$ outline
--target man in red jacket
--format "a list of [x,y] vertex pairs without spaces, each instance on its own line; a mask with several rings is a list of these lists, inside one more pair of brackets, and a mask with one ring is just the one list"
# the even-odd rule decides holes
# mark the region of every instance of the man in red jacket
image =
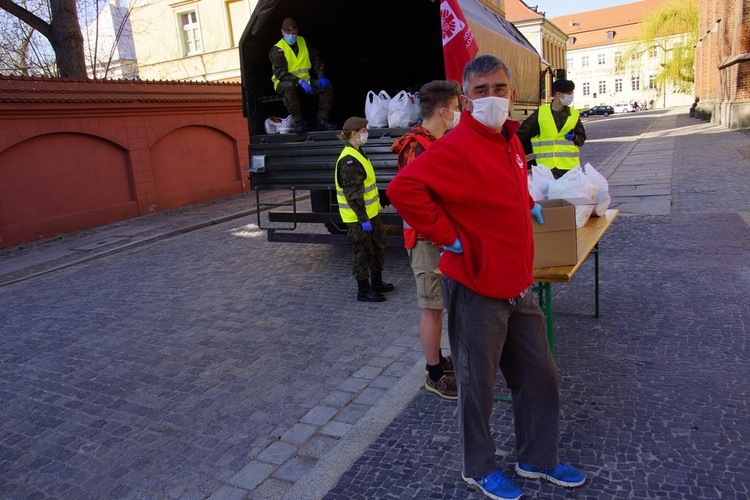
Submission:
[[585,474],[558,460],[560,399],[558,373],[547,342],[543,315],[532,294],[534,247],[530,216],[543,223],[541,209],[529,195],[524,150],[515,133],[520,123],[506,120],[512,95],[510,72],[505,64],[494,56],[484,55],[468,63],[463,73],[462,117],[458,125],[400,172],[391,182],[386,194],[407,223],[428,239],[444,246],[439,266],[448,318],[449,337],[458,386],[458,423],[463,456],[462,478],[492,498],[521,498],[522,490],[497,469],[490,424],[496,373],[499,366],[511,391],[516,433],[516,473],[525,478],[543,478],[562,486],[573,487],[585,483]]

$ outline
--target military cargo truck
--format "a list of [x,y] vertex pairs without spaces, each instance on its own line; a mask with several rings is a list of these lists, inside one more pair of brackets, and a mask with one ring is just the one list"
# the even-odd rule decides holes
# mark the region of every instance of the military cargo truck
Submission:
[[[281,20],[290,16],[298,22],[300,35],[320,51],[325,63],[327,77],[334,87],[334,104],[330,120],[340,127],[349,116],[363,116],[367,92],[385,90],[393,97],[401,90],[417,92],[424,83],[446,77],[443,53],[443,23],[440,0],[381,0],[377,2],[351,2],[343,0],[259,0],[240,41],[243,111],[247,118],[250,137],[250,180],[258,208],[258,224],[267,231],[269,241],[346,242],[336,203],[334,176],[335,163],[344,144],[336,138],[338,132],[312,131],[299,134],[267,134],[264,125],[268,117],[287,117],[287,112],[271,81],[270,49],[280,38]],[[517,93],[512,116],[521,119],[539,106],[541,63],[539,55],[514,26],[503,18],[496,8],[481,0],[458,0],[479,46],[479,53],[491,53],[503,59],[510,66]],[[388,183],[397,172],[396,155],[389,151],[393,141],[406,132],[406,128],[370,129],[365,150],[373,164],[384,205],[389,204],[384,195]],[[289,192],[288,202],[269,204],[261,202],[260,192],[266,190],[285,190]],[[298,230],[302,223],[323,224],[330,233]],[[381,216],[385,224],[402,224],[397,213],[386,210]],[[268,208],[268,223],[261,223],[261,211]],[[309,199],[310,209],[299,209]]]

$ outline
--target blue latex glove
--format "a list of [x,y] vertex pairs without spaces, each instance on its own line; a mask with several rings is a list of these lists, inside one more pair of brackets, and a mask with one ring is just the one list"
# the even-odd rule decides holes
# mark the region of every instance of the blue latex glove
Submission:
[[537,222],[540,224],[544,224],[544,221],[542,215],[542,209],[541,205],[537,203],[534,206],[531,210],[531,215],[536,218]]
[[330,86],[330,82],[327,78],[323,77],[319,77],[321,78],[318,78],[318,83],[320,87],[320,88],[324,90]]
[[571,132],[565,134],[565,139],[572,141],[574,140],[576,136],[575,132],[571,131]]
[[366,232],[371,232],[373,229],[370,219],[361,223],[362,229]]
[[449,251],[458,254],[463,253],[463,248],[459,238],[456,238],[455,242],[450,246],[443,246],[444,251]]
[[306,81],[304,80],[299,80],[299,84],[301,88],[305,91],[306,94],[311,95],[313,94],[313,90],[312,86]]

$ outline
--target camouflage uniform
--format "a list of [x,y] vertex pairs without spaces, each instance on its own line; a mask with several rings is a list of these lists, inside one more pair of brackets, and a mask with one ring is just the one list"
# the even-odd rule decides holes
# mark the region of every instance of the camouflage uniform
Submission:
[[[370,219],[373,230],[369,233],[362,229],[361,223],[368,220],[364,202],[364,182],[366,178],[365,169],[359,161],[351,156],[345,156],[339,161],[337,171],[339,176],[338,181],[352,210],[356,213],[359,222],[353,223],[347,223],[347,237],[353,248],[353,274],[356,280],[368,280],[371,272],[382,273],[384,265],[385,253],[387,245],[387,234],[378,215]],[[363,156],[367,157],[364,151],[360,150]]]
[[[276,92],[281,95],[285,106],[293,118],[295,123],[301,123],[304,119],[301,108],[300,92],[305,93],[298,85],[299,78],[288,72],[288,64],[283,50],[273,45],[270,51],[269,56],[272,65],[273,73],[279,81]],[[333,103],[333,86],[329,85],[325,90],[321,89],[317,79],[325,76],[325,67],[319,52],[307,42],[308,50],[312,67],[311,72],[318,78],[311,78],[310,83],[314,90],[315,95],[318,96],[318,108],[316,118],[328,120]],[[298,51],[298,44],[291,46],[296,55]]]

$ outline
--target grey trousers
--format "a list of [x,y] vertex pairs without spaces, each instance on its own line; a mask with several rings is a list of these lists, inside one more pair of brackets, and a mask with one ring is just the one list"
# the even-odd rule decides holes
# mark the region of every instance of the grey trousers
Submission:
[[499,366],[511,391],[515,427],[517,460],[540,468],[551,469],[558,465],[559,427],[560,402],[558,372],[547,341],[543,314],[530,292],[512,301],[489,298],[478,294],[461,284],[443,275],[442,288],[447,311],[450,346],[456,372],[458,391],[457,411],[460,439],[463,455],[463,472],[466,477],[483,477],[497,468],[495,461],[495,445],[492,437],[490,422],[493,406],[493,390]]

